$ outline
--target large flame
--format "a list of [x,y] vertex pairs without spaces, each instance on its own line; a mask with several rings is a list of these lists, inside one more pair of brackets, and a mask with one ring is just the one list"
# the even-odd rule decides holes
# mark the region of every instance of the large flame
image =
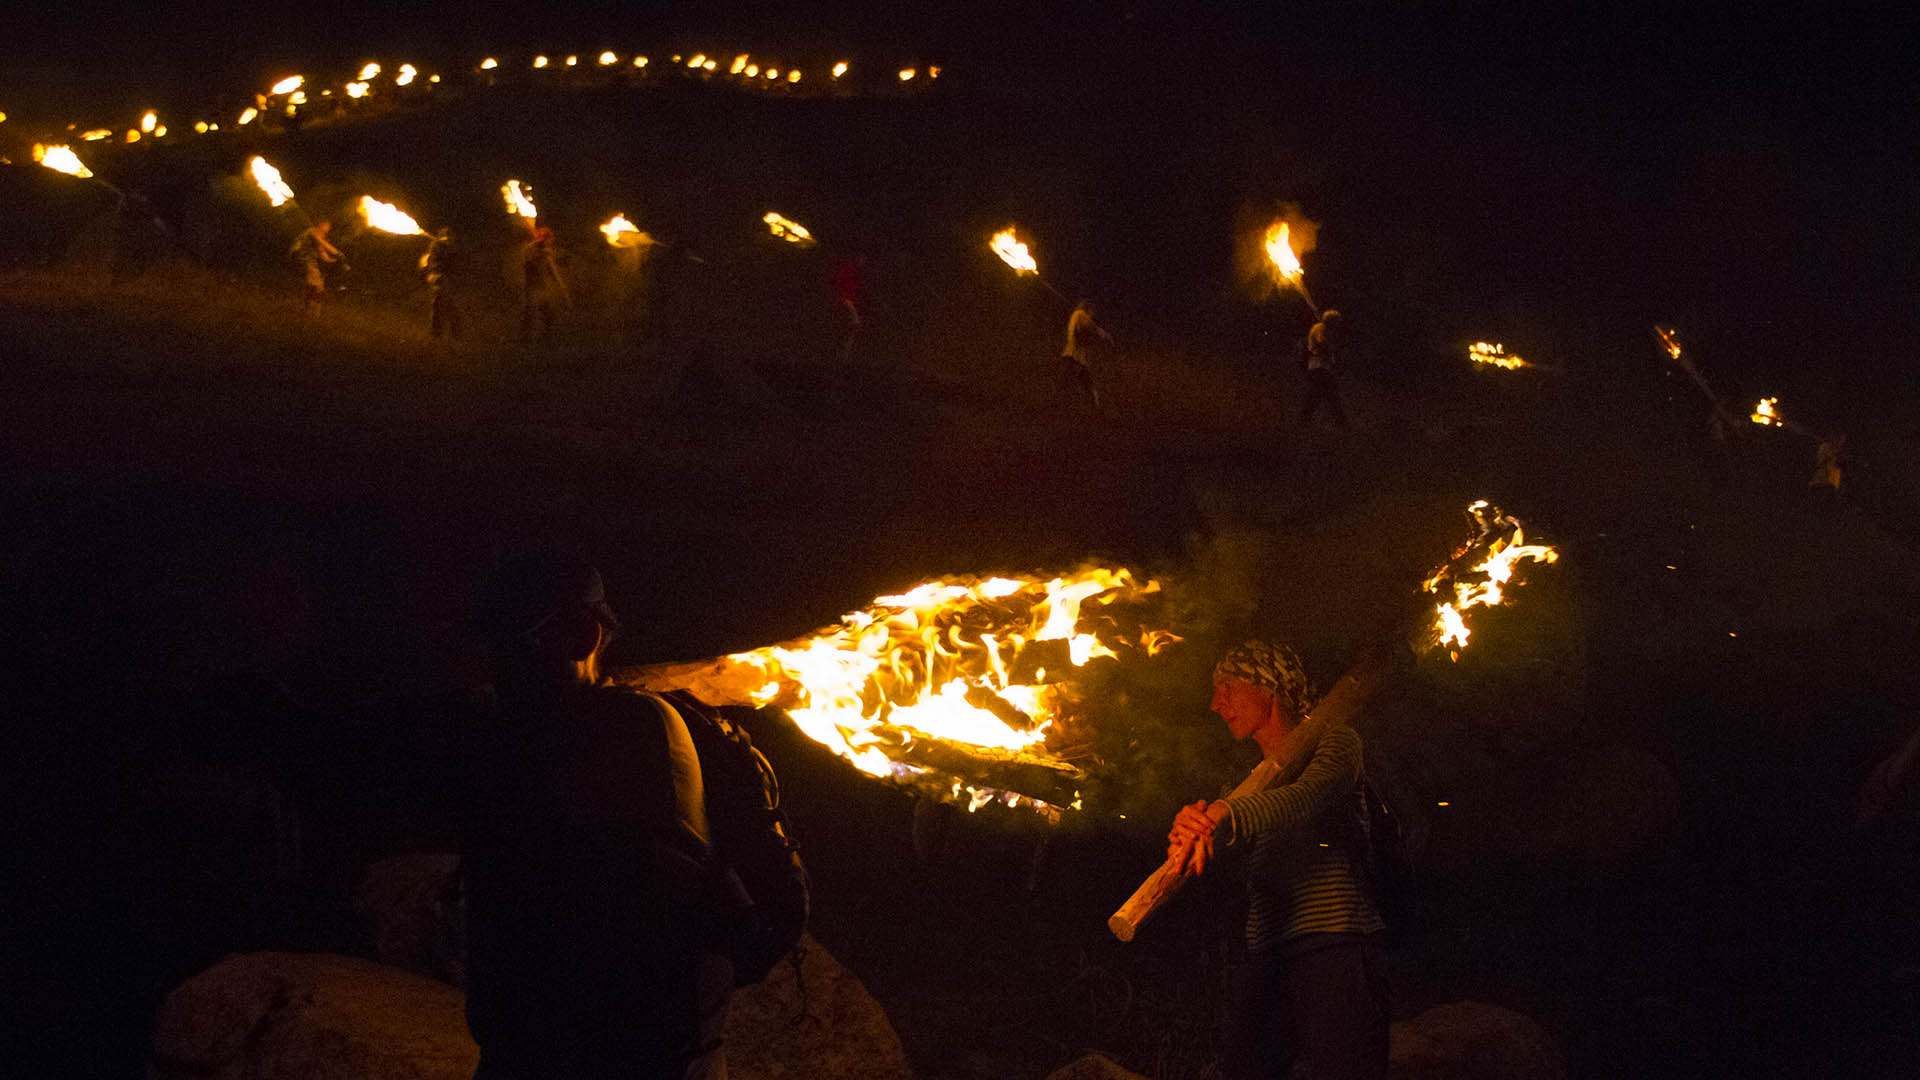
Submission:
[[1474,342],[1468,349],[1469,360],[1476,364],[1495,367],[1508,370],[1515,370],[1531,366],[1521,356],[1507,352],[1503,343]]
[[519,179],[510,179],[503,185],[502,192],[508,211],[531,222],[538,218],[538,211]]
[[797,244],[810,244],[813,240],[810,231],[803,226],[773,211],[769,211],[763,217],[763,221],[768,227],[772,235]]
[[1778,397],[1773,397],[1759,399],[1750,415],[1750,420],[1755,423],[1766,426],[1784,426],[1785,420],[1778,408]]
[[278,169],[259,156],[255,156],[249,160],[249,170],[255,182],[268,197],[272,206],[278,207],[295,198],[291,188],[284,182]]
[[379,201],[368,195],[362,195],[357,207],[368,225],[378,230],[396,235],[409,236],[426,235],[424,231],[412,217],[391,204]]
[[1291,244],[1289,223],[1283,220],[1273,222],[1267,229],[1263,243],[1264,250],[1277,278],[1283,283],[1297,287],[1302,283],[1303,267]]
[[1490,540],[1487,557],[1463,574],[1453,574],[1450,564],[1425,583],[1425,591],[1441,597],[1450,589],[1452,597],[1437,601],[1434,628],[1437,632],[1439,644],[1450,646],[1455,652],[1466,647],[1471,634],[1463,614],[1475,606],[1497,606],[1505,600],[1505,587],[1512,580],[1515,568],[1521,562],[1556,562],[1558,551],[1550,545],[1526,545],[1520,523],[1481,500],[1471,505],[1467,512],[1481,525],[1483,537],[1496,529],[1511,529],[1508,533]]
[[1037,274],[1037,262],[1025,243],[1016,239],[1013,227],[1009,226],[994,235],[990,243],[990,249],[1019,274]]
[[964,793],[973,810],[991,801],[1030,806],[1053,815],[1065,808],[1011,792],[973,786],[945,772],[924,753],[930,747],[1078,775],[1077,767],[1048,744],[1074,740],[1062,733],[1080,707],[1079,675],[1094,659],[1153,655],[1180,638],[1163,629],[1146,628],[1133,605],[1159,591],[1157,582],[1139,579],[1126,569],[1093,568],[1061,576],[956,577],[927,582],[903,593],[884,596],[808,638],[726,657],[734,681],[745,676],[751,701],[782,706],[803,732],[870,775],[912,783],[958,800]]
[[89,178],[94,175],[80,160],[72,149],[65,145],[54,145],[48,146],[35,143],[32,152],[35,161],[52,170],[81,178]]

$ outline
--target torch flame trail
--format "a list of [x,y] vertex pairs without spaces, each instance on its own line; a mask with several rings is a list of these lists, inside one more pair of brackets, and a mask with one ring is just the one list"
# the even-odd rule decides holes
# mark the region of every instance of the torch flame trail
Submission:
[[538,216],[537,208],[529,196],[523,189],[521,181],[517,179],[510,179],[501,188],[508,212],[516,214],[530,223],[536,220]]
[[1450,598],[1437,600],[1433,626],[1438,644],[1452,647],[1456,660],[1458,651],[1466,647],[1471,633],[1463,614],[1475,606],[1497,606],[1505,602],[1504,588],[1513,580],[1516,567],[1521,562],[1557,562],[1559,552],[1552,546],[1526,544],[1521,524],[1482,499],[1468,507],[1468,515],[1480,526],[1480,535],[1469,548],[1484,547],[1488,555],[1479,563],[1460,572],[1449,562],[1426,581],[1424,591],[1433,596]]
[[774,236],[796,244],[807,245],[814,242],[810,232],[803,226],[773,211],[769,211],[763,217],[763,221]]
[[412,217],[391,204],[379,201],[368,195],[363,195],[359,201],[358,208],[369,226],[381,231],[396,235],[410,236],[426,235],[424,231]]
[[993,235],[990,244],[990,249],[1019,275],[1038,274],[1037,262],[1026,244],[1016,238],[1013,226],[1009,226]]
[[1082,721],[1077,676],[1094,659],[1150,655],[1180,639],[1168,630],[1136,626],[1159,586],[1124,569],[1093,568],[1055,577],[946,578],[883,597],[811,636],[677,669],[639,669],[620,681],[659,688],[686,687],[704,699],[783,707],[802,731],[867,774],[914,786],[940,798],[1030,806],[1051,818],[1076,805],[1078,795],[1048,795],[1054,802],[970,782],[947,767],[1014,767],[1047,772],[1050,788],[1069,787],[1084,775],[1074,761],[1051,750],[1049,743]]
[[1468,351],[1470,361],[1477,365],[1497,367],[1506,370],[1516,370],[1532,366],[1519,355],[1507,353],[1504,344],[1483,342],[1470,344]]
[[295,199],[292,189],[284,182],[278,169],[259,156],[255,156],[249,160],[249,170],[256,184],[268,197],[272,206],[279,207]]
[[52,170],[81,178],[90,178],[94,175],[80,160],[72,149],[65,145],[48,145],[35,144],[32,153],[35,161]]

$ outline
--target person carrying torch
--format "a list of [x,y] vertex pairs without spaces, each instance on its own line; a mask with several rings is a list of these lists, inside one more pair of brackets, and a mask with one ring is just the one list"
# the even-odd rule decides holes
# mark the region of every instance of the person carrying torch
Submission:
[[304,279],[303,310],[308,310],[325,295],[326,279],[324,267],[338,263],[344,266],[343,253],[330,243],[329,236],[332,225],[329,219],[322,219],[312,225],[298,236],[291,247],[290,254],[302,265]]
[[420,262],[431,297],[429,335],[433,341],[445,336],[451,341],[460,338],[460,322],[457,304],[451,290],[459,267],[459,253],[451,229],[443,226],[434,236]]
[[524,343],[545,339],[550,335],[560,307],[567,298],[567,289],[558,267],[552,229],[545,227],[535,227],[531,237],[522,247],[522,293],[521,336]]
[[1091,299],[1081,298],[1069,316],[1062,352],[1063,372],[1068,380],[1078,382],[1088,394],[1095,413],[1101,412],[1102,404],[1092,369],[1093,342],[1095,338],[1111,344],[1112,336],[1094,321],[1094,304]]
[[[1297,1061],[1315,1078],[1383,1078],[1387,1071],[1389,1016],[1382,941],[1385,927],[1368,870],[1367,816],[1361,738],[1351,726],[1337,722],[1321,730],[1295,780],[1254,793],[1194,803],[1179,811],[1169,833],[1169,861],[1179,870],[1205,874],[1219,847],[1243,851],[1249,904],[1245,928],[1247,957],[1229,999],[1223,1075],[1238,1080],[1290,1077]],[[1286,737],[1304,722],[1315,699],[1293,651],[1256,639],[1231,649],[1215,667],[1212,706],[1236,739],[1252,738],[1269,758],[1278,757]]]

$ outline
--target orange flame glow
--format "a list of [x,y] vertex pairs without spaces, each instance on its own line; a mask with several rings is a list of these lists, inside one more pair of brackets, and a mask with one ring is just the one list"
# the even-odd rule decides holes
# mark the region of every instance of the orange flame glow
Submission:
[[479,66],[479,70],[492,70],[497,69],[498,65],[497,59],[489,57],[484,59]]
[[237,123],[243,126],[249,123],[258,116],[258,109],[250,107],[244,110],[237,118]]
[[1750,420],[1754,423],[1766,426],[1784,426],[1785,420],[1778,410],[1778,397],[1769,397],[1758,400],[1750,415]]
[[1502,343],[1477,342],[1469,346],[1468,353],[1470,361],[1477,365],[1490,366],[1508,370],[1515,370],[1532,366],[1519,355],[1508,353]]
[[[1068,776],[1078,775],[1077,767],[1050,747],[1080,705],[1077,676],[1094,659],[1152,655],[1179,638],[1165,630],[1135,630],[1118,611],[1158,591],[1157,582],[1140,580],[1126,569],[1093,568],[1059,577],[959,577],[924,583],[904,593],[879,597],[864,609],[843,616],[839,625],[798,641],[732,655],[726,661],[760,680],[752,700],[783,706],[803,732],[870,775],[941,787],[950,798],[966,793],[972,810],[994,800],[1057,815],[1061,809],[1024,796],[969,786],[914,758],[913,747],[938,742],[992,759],[1053,768]],[[1037,651],[1056,667],[1049,671],[1027,650],[1040,641],[1060,643]]]
[[835,64],[832,69],[831,74],[833,78],[838,79],[845,75],[849,68],[849,64],[845,61],[840,61]]
[[362,195],[357,207],[368,225],[375,229],[395,235],[410,236],[426,235],[424,231],[412,217],[391,204],[379,201],[368,195]]
[[1655,330],[1672,359],[1678,360],[1682,353],[1682,348],[1677,339],[1677,331],[1669,327],[1656,326]]
[[990,242],[990,249],[1020,275],[1037,274],[1037,262],[1025,243],[1018,240],[1015,235],[1013,226],[1009,226],[993,236]]
[[398,70],[395,79],[396,86],[406,86],[411,84],[417,76],[417,69],[411,63],[403,63]]
[[1510,534],[1492,540],[1487,558],[1467,572],[1479,576],[1478,580],[1460,580],[1446,567],[1425,583],[1425,591],[1436,596],[1442,595],[1450,584],[1452,599],[1437,602],[1434,627],[1438,635],[1438,643],[1452,647],[1456,652],[1466,647],[1471,634],[1463,613],[1476,606],[1497,606],[1504,602],[1504,588],[1512,579],[1516,565],[1521,562],[1557,562],[1559,552],[1550,545],[1526,545],[1519,521],[1501,514],[1484,500],[1471,504],[1467,511],[1483,528],[1483,536],[1497,528],[1510,528]]
[[622,214],[617,214],[599,227],[611,246],[618,248],[629,248],[649,245],[654,242],[649,234],[640,230]]
[[291,188],[284,182],[278,169],[258,155],[249,160],[249,170],[255,182],[268,197],[272,206],[278,207],[295,198]]
[[371,88],[370,83],[364,81],[348,82],[344,88],[348,97],[356,99],[366,96]]
[[603,51],[598,58],[598,63],[602,66],[611,66],[617,62],[617,55],[611,51]]
[[274,95],[290,94],[300,89],[304,83],[303,77],[299,75],[291,75],[277,82],[270,87],[270,92]]
[[97,141],[109,139],[113,136],[113,132],[108,129],[92,129],[80,135],[81,141]]
[[1302,281],[1303,271],[1302,265],[1291,244],[1289,224],[1283,220],[1272,223],[1266,231],[1263,246],[1277,278],[1282,283],[1298,287]]
[[773,235],[793,243],[805,245],[814,242],[811,234],[805,227],[773,211],[769,211],[763,217],[763,221]]
[[80,178],[89,178],[94,175],[80,160],[71,148],[65,145],[43,145],[35,143],[32,152],[35,161],[52,170]]
[[530,222],[538,218],[538,211],[519,179],[510,179],[503,186],[502,191],[507,210]]

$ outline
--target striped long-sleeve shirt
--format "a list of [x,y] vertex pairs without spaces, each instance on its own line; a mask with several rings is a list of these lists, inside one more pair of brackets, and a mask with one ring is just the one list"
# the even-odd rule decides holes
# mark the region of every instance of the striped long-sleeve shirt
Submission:
[[1250,795],[1229,799],[1229,844],[1251,846],[1246,860],[1250,901],[1245,936],[1251,954],[1268,953],[1308,934],[1365,934],[1385,929],[1368,889],[1365,804],[1360,784],[1363,764],[1361,738],[1350,726],[1330,726],[1320,736],[1305,767],[1293,782]]

